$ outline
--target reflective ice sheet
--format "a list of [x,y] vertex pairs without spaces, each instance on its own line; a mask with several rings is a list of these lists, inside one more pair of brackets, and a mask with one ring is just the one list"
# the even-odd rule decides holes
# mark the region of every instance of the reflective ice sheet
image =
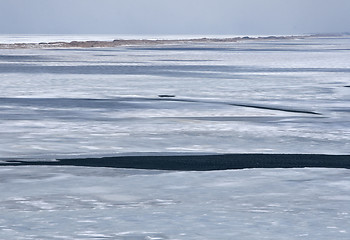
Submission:
[[[302,40],[259,41],[224,44],[185,44],[181,45],[83,49],[32,49],[0,50],[0,159],[5,160],[14,159],[29,160],[137,154],[142,155],[151,152],[163,155],[185,153],[310,153],[349,154],[350,127],[349,120],[349,37],[336,38],[310,38]],[[349,239],[349,169],[253,169],[230,171],[196,172],[179,172],[76,167],[9,167],[1,166],[0,171],[0,239],[210,239]]]
[[349,170],[323,169],[259,169],[204,172],[177,172],[70,167],[1,167],[0,172],[1,179],[0,184],[0,238],[5,239],[119,239],[123,240],[162,239],[196,239],[200,240],[219,239],[321,239],[349,239],[350,235],[348,228],[350,221],[350,179]]
[[[58,156],[102,156],[123,154],[132,152],[247,153],[312,153],[349,154],[350,145],[349,102],[350,95],[349,80],[349,37],[335,38],[309,38],[301,40],[250,41],[237,43],[207,44],[193,44],[108,48],[72,49],[27,49],[1,50],[0,63],[0,154],[1,158],[54,158]],[[157,95],[170,95],[175,97],[162,98]]]

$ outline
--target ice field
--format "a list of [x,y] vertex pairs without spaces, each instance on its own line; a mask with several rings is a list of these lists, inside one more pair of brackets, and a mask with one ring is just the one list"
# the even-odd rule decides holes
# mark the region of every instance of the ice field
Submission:
[[168,239],[277,239],[334,239],[345,240],[349,239],[350,207],[350,177],[349,170],[339,169],[253,169],[203,172],[176,172],[98,168],[64,167],[0,167],[0,213],[0,239],[115,239],[119,240]]
[[[181,44],[124,46],[116,48],[16,49],[0,49],[0,239],[200,239],[350,239],[350,170],[329,168],[251,169],[202,172],[117,169],[97,167],[42,166],[3,166],[10,160],[29,161],[135,155],[182,155],[261,153],[350,155],[350,36],[334,37],[311,37],[298,39],[252,40],[228,43],[192,43],[188,41]],[[53,38],[38,36],[38,40],[30,37],[30,43]],[[5,42],[14,42],[7,36],[0,37]]]
[[[240,153],[252,152],[265,153],[315,153],[348,154],[350,148],[349,97],[349,37],[340,38],[273,41],[253,41],[224,44],[184,44],[180,46],[139,46],[110,49],[99,48],[83,49],[25,49],[1,50],[0,78],[1,140],[0,156],[4,158],[13,157],[50,157],[58,155],[103,155],[136,152],[177,152]],[[175,95],[175,98],[163,99],[157,95]]]

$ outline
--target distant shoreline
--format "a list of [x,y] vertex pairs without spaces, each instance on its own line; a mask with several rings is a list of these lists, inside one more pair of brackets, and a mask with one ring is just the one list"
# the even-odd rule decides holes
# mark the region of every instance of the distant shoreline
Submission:
[[131,46],[154,45],[176,44],[191,43],[229,43],[245,41],[277,40],[285,40],[302,39],[314,37],[324,37],[328,36],[330,37],[335,35],[299,35],[295,36],[291,35],[292,36],[279,36],[245,37],[238,37],[216,38],[205,38],[179,39],[117,39],[110,41],[94,41],[90,40],[86,41],[68,41],[70,42],[62,41],[49,42],[31,43],[0,43],[0,49],[30,49],[65,48],[109,48],[123,46]]

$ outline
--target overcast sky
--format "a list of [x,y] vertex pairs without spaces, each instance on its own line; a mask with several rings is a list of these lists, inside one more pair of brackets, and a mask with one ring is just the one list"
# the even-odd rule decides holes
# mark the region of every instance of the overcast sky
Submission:
[[0,34],[134,34],[261,34],[291,34],[333,32],[350,32],[350,0],[0,0]]

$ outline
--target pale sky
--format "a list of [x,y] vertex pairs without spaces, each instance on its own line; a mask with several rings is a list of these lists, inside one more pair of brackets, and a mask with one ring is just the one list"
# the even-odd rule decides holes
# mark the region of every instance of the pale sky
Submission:
[[293,34],[350,32],[350,0],[0,0],[0,34],[233,34]]

